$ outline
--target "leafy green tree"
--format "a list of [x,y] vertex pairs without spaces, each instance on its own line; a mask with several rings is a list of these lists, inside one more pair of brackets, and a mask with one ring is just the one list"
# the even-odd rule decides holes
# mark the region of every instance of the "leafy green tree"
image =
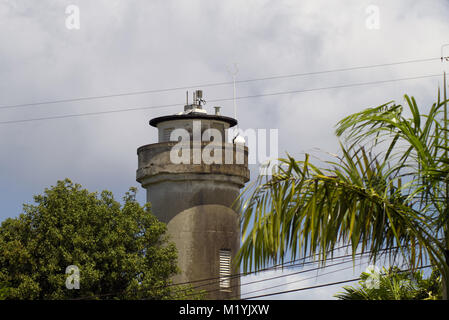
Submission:
[[425,279],[422,271],[408,272],[402,272],[398,267],[393,267],[388,269],[384,268],[374,279],[372,273],[365,272],[361,274],[358,287],[348,286],[342,287],[345,291],[334,296],[341,300],[437,300],[441,299],[441,278],[438,270],[433,270],[429,277]]
[[5,300],[8,295],[8,291],[9,289],[5,284],[1,283],[0,284],[0,300]]
[[427,114],[421,114],[414,98],[405,95],[406,107],[391,102],[351,115],[338,122],[336,134],[344,138],[341,147],[341,156],[335,155],[330,161],[312,163],[308,154],[303,161],[298,161],[290,156],[274,169],[272,176],[261,177],[241,194],[241,198],[249,197],[243,203],[243,225],[244,241],[237,258],[245,270],[263,268],[267,263],[280,262],[286,258],[312,255],[324,262],[332,257],[334,248],[343,243],[348,244],[353,255],[357,253],[369,254],[370,261],[374,264],[381,258],[389,259],[391,265],[399,261],[408,263],[410,270],[429,262],[438,269],[442,276],[444,288],[443,295],[446,300],[449,283],[449,228],[449,157],[446,101],[440,101],[440,95]]
[[[35,205],[24,205],[24,212],[17,218],[6,219],[0,226],[0,280],[8,289],[2,290],[3,298],[11,299],[180,299],[186,292],[191,293],[191,288],[171,286],[171,276],[178,272],[177,265],[177,252],[173,243],[167,241],[166,226],[153,215],[148,204],[143,207],[135,200],[136,189],[132,188],[123,198],[124,202],[123,206],[115,200],[111,192],[92,193],[67,179],[63,181],[58,181],[57,185],[34,197]],[[79,267],[79,289],[67,289],[66,280],[70,275],[66,274],[66,268],[72,265]],[[192,298],[201,297],[200,293]]]

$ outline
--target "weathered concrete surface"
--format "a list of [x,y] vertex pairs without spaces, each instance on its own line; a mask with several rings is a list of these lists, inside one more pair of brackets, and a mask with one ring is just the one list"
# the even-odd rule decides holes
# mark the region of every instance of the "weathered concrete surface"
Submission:
[[[222,145],[222,164],[175,164],[170,161],[170,152],[177,142],[162,142],[139,147],[138,152],[138,162],[137,179],[147,191],[147,200],[151,203],[153,213],[162,221],[167,223],[169,235],[178,248],[178,264],[183,273],[174,278],[175,283],[186,282],[213,278],[217,280],[197,283],[199,285],[208,284],[198,289],[207,289],[209,299],[227,299],[240,296],[240,277],[233,277],[231,281],[231,288],[226,290],[220,289],[218,281],[219,273],[219,250],[230,250],[233,258],[240,246],[240,236],[239,215],[231,209],[241,189],[249,179],[248,160],[248,148],[237,148],[231,144]],[[205,142],[190,146],[192,163],[195,147],[201,151],[210,143]],[[231,156],[232,164],[225,164],[225,149],[230,147],[232,151]],[[236,165],[239,159],[241,164]]]
[[[219,144],[221,151],[221,160],[218,165],[217,163],[207,164],[203,162],[195,164],[194,154],[202,155],[206,146],[213,146],[210,142],[192,143],[190,146],[190,157],[189,164],[176,164],[171,161],[170,154],[172,150],[179,142],[161,142],[140,147],[137,151],[138,159],[137,181],[143,184],[145,188],[144,179],[163,173],[198,173],[202,174],[211,173],[240,177],[242,181],[241,188],[249,179],[250,174],[248,167],[248,147],[238,148],[233,144],[227,143]],[[227,158],[227,151],[231,156]]]
[[[183,268],[183,273],[175,277],[173,281],[176,283],[182,283],[195,280],[217,278],[219,274],[219,250],[224,249],[228,249],[234,253],[238,251],[240,244],[240,235],[239,218],[236,212],[225,206],[221,205],[198,205],[180,212],[168,223],[169,234],[172,240],[176,243],[178,250],[178,262],[181,268]],[[229,299],[240,295],[240,277],[233,277],[231,280],[231,289],[227,291],[220,290],[218,279],[195,283],[194,286],[202,286],[197,289],[206,290],[210,299]]]

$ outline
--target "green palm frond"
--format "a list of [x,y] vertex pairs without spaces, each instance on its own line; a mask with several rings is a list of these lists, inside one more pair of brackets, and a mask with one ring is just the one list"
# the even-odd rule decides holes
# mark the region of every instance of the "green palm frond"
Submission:
[[[446,244],[439,240],[447,218],[449,196],[447,187],[449,167],[446,124],[441,122],[445,104],[439,100],[431,106],[427,114],[421,114],[414,97],[405,96],[406,106],[397,105],[392,102],[351,115],[337,123],[336,135],[343,138],[344,144],[340,144],[341,155],[321,164],[311,163],[309,154],[300,162],[289,156],[281,160],[271,176],[261,176],[251,188],[242,193],[240,199],[247,199],[243,202],[242,213],[243,243],[237,259],[245,271],[262,268],[273,262],[282,262],[287,254],[297,258],[313,254],[324,263],[332,254],[332,250],[340,243],[349,243],[353,254],[368,253],[372,262],[384,256],[395,262],[400,256],[412,269],[429,260],[438,267],[444,277],[449,277],[449,271],[444,255]],[[412,116],[406,119],[405,112]]]
[[422,271],[408,272],[402,271],[398,268],[393,267],[388,269],[385,268],[373,278],[373,274],[366,273],[362,273],[359,281],[358,286],[343,286],[344,291],[336,294],[335,297],[341,300],[426,300],[441,299],[441,279],[438,270],[434,269],[429,277],[425,278]]
[[[264,267],[267,263],[280,261],[289,247],[294,258],[311,254],[317,254],[321,260],[326,260],[327,254],[339,242],[351,243],[354,255],[359,248],[364,252],[370,252],[371,258],[375,260],[384,248],[396,248],[389,253],[395,258],[401,251],[403,256],[411,245],[422,255],[427,251],[422,249],[435,239],[430,236],[428,223],[426,215],[414,209],[402,192],[403,185],[400,178],[390,176],[395,169],[387,169],[385,162],[381,163],[374,159],[362,148],[355,150],[347,150],[341,145],[343,156],[339,161],[328,161],[331,167],[327,169],[320,169],[310,164],[308,155],[304,161],[296,161],[291,157],[281,160],[281,167],[272,178],[260,184],[244,205],[243,225],[244,241],[238,259],[243,262],[244,270],[251,270],[253,261],[256,269]],[[253,229],[248,232],[249,222],[253,218]],[[424,260],[421,255],[419,261]]]

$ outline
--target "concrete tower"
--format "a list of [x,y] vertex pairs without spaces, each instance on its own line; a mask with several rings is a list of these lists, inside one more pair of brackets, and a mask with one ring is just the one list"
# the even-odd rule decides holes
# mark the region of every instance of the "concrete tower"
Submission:
[[240,277],[231,275],[237,271],[231,270],[231,262],[240,246],[240,233],[239,214],[231,208],[241,189],[249,179],[248,158],[248,149],[243,144],[227,143],[227,129],[238,124],[236,119],[220,115],[219,107],[215,107],[215,115],[207,114],[203,107],[202,91],[198,90],[194,93],[193,105],[188,102],[183,112],[173,115],[164,116],[152,119],[149,124],[158,129],[158,143],[143,146],[137,149],[138,159],[137,181],[147,190],[147,200],[152,204],[152,211],[159,219],[167,224],[169,235],[178,248],[178,264],[182,272],[173,279],[174,283],[182,283],[207,279],[212,280],[192,283],[207,291],[209,299],[227,299],[240,296]]

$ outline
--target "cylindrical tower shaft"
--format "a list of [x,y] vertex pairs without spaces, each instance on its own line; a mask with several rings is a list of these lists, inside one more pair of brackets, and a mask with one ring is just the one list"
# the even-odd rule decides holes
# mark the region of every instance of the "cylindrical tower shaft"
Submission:
[[[211,134],[214,138],[212,143],[208,129],[215,129],[224,135],[227,128],[236,124],[237,120],[219,115],[208,115],[203,112],[195,112],[195,105],[182,114],[155,118],[149,122],[159,129],[159,142],[141,147],[137,150],[138,158],[137,179],[147,191],[147,199],[151,204],[153,213],[162,221],[167,224],[169,236],[178,248],[178,263],[181,273],[174,278],[174,283],[182,283],[207,279],[211,280],[195,283],[208,292],[208,299],[228,299],[240,296],[240,278],[232,275],[240,271],[231,269],[232,260],[240,246],[240,233],[239,214],[233,209],[233,205],[241,189],[249,179],[248,160],[248,151],[246,147],[224,142],[226,138],[216,140],[216,134]],[[190,137],[188,141],[170,141],[176,129],[185,129]],[[182,163],[173,163],[174,149],[189,153]],[[209,141],[195,141],[195,128],[201,131],[199,136]],[[201,155],[200,163],[194,156],[199,154]],[[202,156],[206,154],[208,161]],[[211,156],[215,161],[210,161]]]

